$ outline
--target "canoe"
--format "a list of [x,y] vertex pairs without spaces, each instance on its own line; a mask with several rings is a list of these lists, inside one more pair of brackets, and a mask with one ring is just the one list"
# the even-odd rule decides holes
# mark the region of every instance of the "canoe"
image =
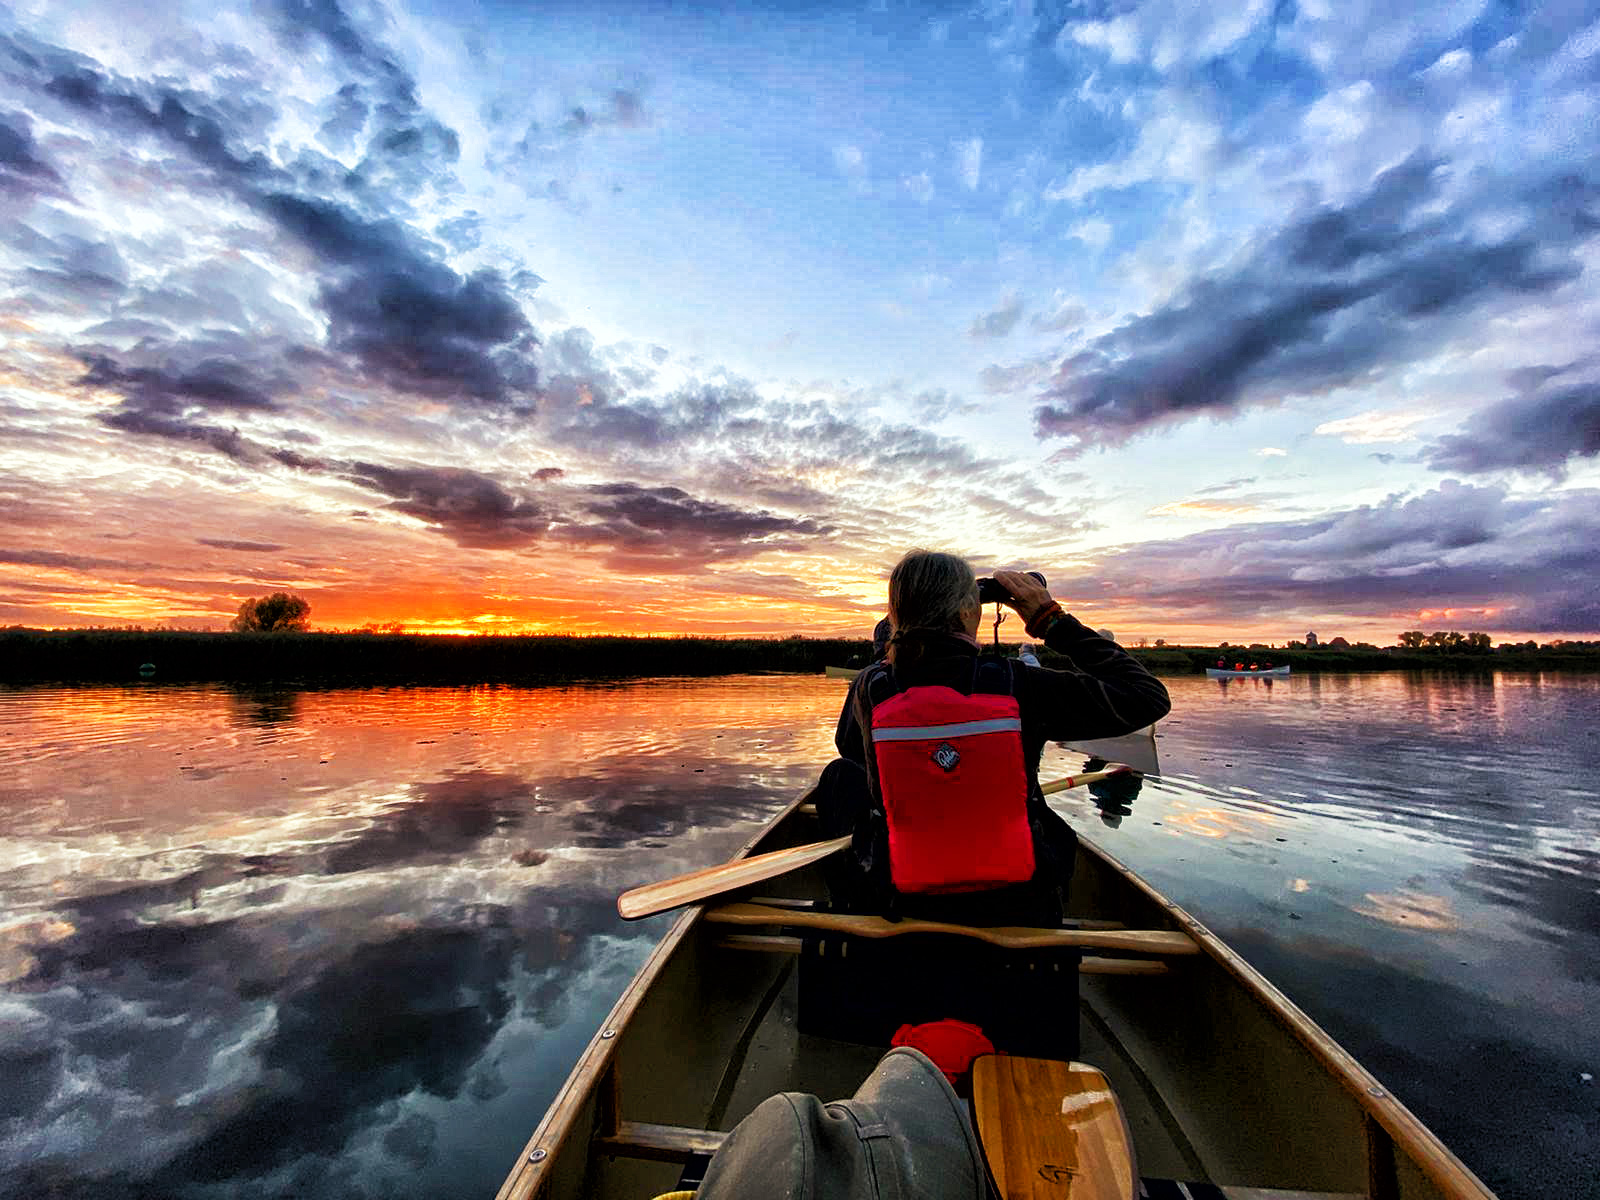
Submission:
[[1234,678],[1285,677],[1290,674],[1290,668],[1287,664],[1279,667],[1253,670],[1241,670],[1210,668],[1206,668],[1206,675],[1211,678]]
[[861,669],[848,667],[827,665],[824,670],[825,676],[830,678],[853,679]]
[[[498,1200],[653,1197],[674,1190],[757,1103],[780,1091],[808,1092],[830,1101],[851,1096],[886,1049],[887,1040],[861,1040],[847,1026],[883,999],[884,961],[931,963],[944,977],[991,989],[1006,1013],[1027,1013],[1041,1042],[1077,1042],[1070,1055],[1028,1055],[1077,1058],[1102,1070],[1120,1101],[1138,1170],[1150,1195],[1218,1195],[1189,1185],[1210,1183],[1231,1200],[1355,1200],[1493,1200],[1493,1195],[1386,1087],[1215,935],[1106,852],[1081,839],[1064,930],[983,931],[1020,944],[1072,942],[1067,949],[1010,949],[950,932],[905,932],[878,917],[850,918],[812,907],[825,893],[815,866],[759,885],[760,898],[685,909],[640,969],[583,1053],[506,1177]],[[775,818],[743,851],[756,854],[816,840],[816,821],[796,803]],[[861,1004],[816,1005],[817,996],[840,998],[854,981]],[[857,936],[828,928],[842,920],[877,922]]]

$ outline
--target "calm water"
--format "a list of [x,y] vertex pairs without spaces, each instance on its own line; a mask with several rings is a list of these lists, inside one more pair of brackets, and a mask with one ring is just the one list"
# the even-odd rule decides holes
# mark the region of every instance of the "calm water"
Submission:
[[[725,858],[768,816],[805,788],[828,757],[842,684],[818,678],[750,677],[556,689],[411,689],[304,692],[162,687],[0,690],[0,1192],[22,1196],[490,1196],[589,1035],[670,919],[623,925],[613,912],[620,889]],[[1507,1199],[1600,1194],[1600,981],[1600,753],[1593,734],[1600,678],[1546,675],[1464,679],[1391,675],[1258,681],[1169,680],[1176,704],[1160,742],[1165,775],[1126,804],[1068,793],[1061,812],[1212,925],[1363,1060]],[[1082,760],[1055,751],[1060,774]]]

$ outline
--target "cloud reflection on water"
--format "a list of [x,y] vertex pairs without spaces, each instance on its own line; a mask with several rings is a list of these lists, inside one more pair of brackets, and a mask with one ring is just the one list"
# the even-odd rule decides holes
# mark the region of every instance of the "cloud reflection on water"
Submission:
[[[633,687],[312,693],[270,699],[217,689],[165,691],[166,720],[146,720],[145,697],[9,693],[3,757],[26,758],[27,738],[76,738],[78,751],[30,768],[25,802],[1,811],[0,901],[19,916],[0,929],[0,1096],[0,1192],[70,1196],[424,1195],[455,1187],[490,1192],[566,1068],[523,1078],[538,1045],[579,1047],[663,925],[623,926],[614,897],[627,884],[722,858],[758,822],[804,786],[831,733],[835,688],[776,700],[769,682],[682,686],[669,681]],[[47,805],[53,786],[75,791],[93,770],[104,783],[76,814]],[[459,1146],[480,1129],[500,1138],[463,1168]],[[179,768],[201,759],[216,772],[195,783]],[[796,752],[813,723],[817,756]],[[283,736],[267,744],[253,738],[267,727]]]

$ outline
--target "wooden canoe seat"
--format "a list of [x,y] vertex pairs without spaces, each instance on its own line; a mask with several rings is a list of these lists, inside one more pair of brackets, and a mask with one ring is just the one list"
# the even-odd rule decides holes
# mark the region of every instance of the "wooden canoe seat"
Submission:
[[1133,1200],[1139,1184],[1131,1142],[1121,1107],[1104,1075],[1091,1065],[1008,1055],[986,1055],[973,1062],[972,1099],[976,1130],[994,1181],[1003,1200]]

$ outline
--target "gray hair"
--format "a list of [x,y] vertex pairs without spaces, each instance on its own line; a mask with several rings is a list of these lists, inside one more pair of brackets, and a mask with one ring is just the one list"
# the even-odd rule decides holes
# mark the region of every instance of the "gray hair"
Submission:
[[899,661],[899,652],[909,638],[920,639],[932,634],[965,632],[965,616],[978,606],[975,573],[964,559],[948,553],[918,549],[907,551],[892,570],[888,586],[888,609],[894,631],[890,658]]

